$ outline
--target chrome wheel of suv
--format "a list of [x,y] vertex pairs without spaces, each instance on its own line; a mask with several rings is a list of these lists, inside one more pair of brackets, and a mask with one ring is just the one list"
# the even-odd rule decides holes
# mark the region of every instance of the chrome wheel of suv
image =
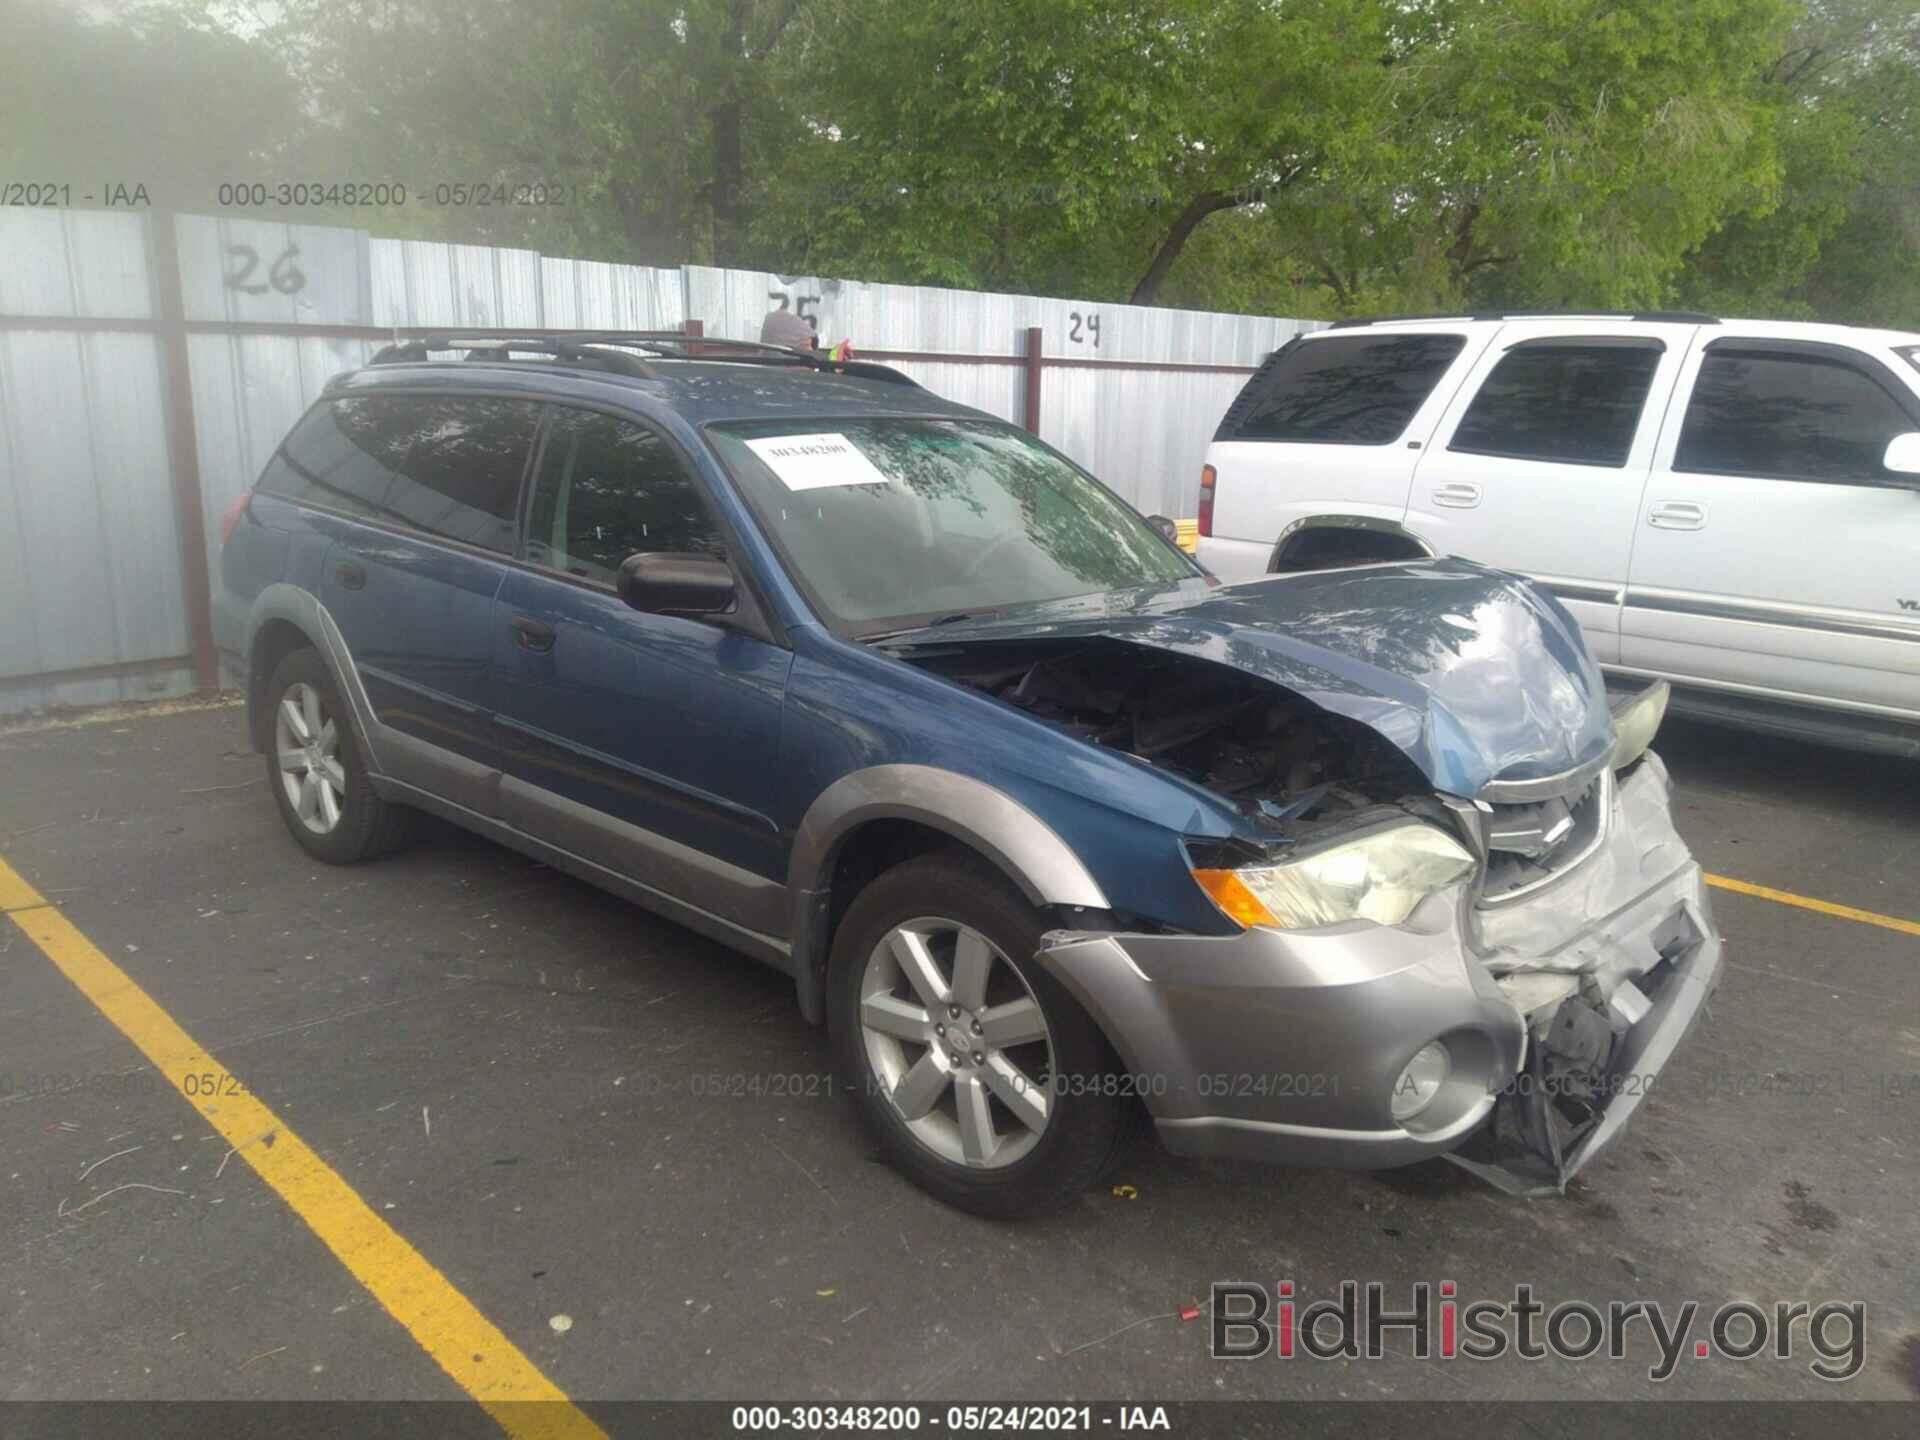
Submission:
[[1039,1002],[1019,969],[983,934],[954,920],[922,916],[894,926],[871,952],[861,980],[859,1010],[863,1047],[875,1080],[915,1140],[939,1158],[981,1169],[1012,1165],[1030,1152],[1046,1131],[1052,1112],[1052,1081],[1057,1072],[1052,1038]]
[[340,726],[316,686],[298,682],[285,690],[276,709],[274,739],[279,778],[294,816],[314,835],[330,834],[341,822],[347,786],[346,772],[340,756]]

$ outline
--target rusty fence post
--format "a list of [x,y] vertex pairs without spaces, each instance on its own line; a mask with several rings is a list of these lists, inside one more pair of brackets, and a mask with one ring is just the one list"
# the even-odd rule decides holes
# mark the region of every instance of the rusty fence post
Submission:
[[1030,326],[1026,332],[1024,424],[1029,433],[1039,436],[1040,431],[1042,370],[1042,327]]
[[164,381],[163,403],[168,437],[168,456],[176,505],[183,593],[197,685],[205,691],[218,688],[219,672],[212,631],[210,583],[201,479],[195,424],[186,317],[181,283],[175,213],[156,210],[149,215],[150,256]]

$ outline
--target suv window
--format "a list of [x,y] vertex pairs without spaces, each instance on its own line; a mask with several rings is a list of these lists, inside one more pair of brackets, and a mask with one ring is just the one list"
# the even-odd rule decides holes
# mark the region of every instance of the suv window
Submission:
[[1458,334],[1385,334],[1300,341],[1277,352],[1247,384],[1223,420],[1215,439],[1382,445],[1397,440],[1466,343]]
[[1802,354],[1733,350],[1705,354],[1691,397],[1673,462],[1673,469],[1831,482],[1875,483],[1887,475],[1881,463],[1887,443],[1894,436],[1920,427],[1891,394],[1865,371],[1838,359]]
[[1553,462],[1618,467],[1625,465],[1664,345],[1656,340],[1556,339],[1522,342],[1510,348],[1486,378],[1460,422],[1448,447],[1452,451]]
[[607,415],[562,407],[553,413],[534,491],[528,524],[526,558],[537,564],[609,585],[616,582],[621,562],[637,552],[696,552],[725,556],[725,545],[692,476],[671,446],[651,429]]
[[285,440],[261,476],[260,489],[503,553],[511,551],[519,489],[537,424],[538,406],[534,402],[491,398],[373,395],[344,397],[316,405]]

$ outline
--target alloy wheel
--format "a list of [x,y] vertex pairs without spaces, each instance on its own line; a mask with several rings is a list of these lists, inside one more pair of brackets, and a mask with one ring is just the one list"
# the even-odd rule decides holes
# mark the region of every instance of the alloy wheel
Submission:
[[339,824],[344,810],[346,775],[340,751],[340,727],[325,698],[315,686],[302,682],[289,686],[282,696],[275,713],[275,745],[280,782],[292,811],[306,829],[318,835],[330,834]]
[[996,1168],[1016,1163],[1037,1144],[1051,1119],[1055,1073],[1054,1045],[1040,1004],[1018,967],[983,934],[956,921],[928,917],[906,921],[889,931],[870,954],[859,987],[861,1036],[873,1078],[915,1139],[940,1158],[974,1168]]

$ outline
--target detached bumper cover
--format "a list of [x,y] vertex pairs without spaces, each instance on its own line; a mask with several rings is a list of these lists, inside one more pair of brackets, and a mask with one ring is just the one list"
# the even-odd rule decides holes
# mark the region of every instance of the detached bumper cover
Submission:
[[[1718,980],[1722,952],[1699,870],[1671,828],[1665,771],[1651,756],[1619,782],[1606,845],[1576,871],[1498,916],[1472,910],[1457,893],[1432,896],[1402,925],[1351,924],[1288,932],[1257,928],[1229,937],[1051,932],[1038,956],[1093,1014],[1122,1055],[1130,1088],[1146,1102],[1165,1145],[1174,1153],[1353,1168],[1388,1168],[1467,1148],[1453,1158],[1517,1194],[1557,1190],[1618,1133],[1699,1014]],[[1433,1102],[1403,1125],[1390,1114],[1393,1086],[1415,1051],[1438,1037],[1453,1056],[1452,1072]]]
[[1701,1016],[1720,978],[1723,951],[1697,867],[1691,865],[1680,895],[1664,887],[1637,905],[1622,927],[1643,936],[1658,956],[1652,965],[1605,974],[1584,973],[1575,992],[1530,1016],[1531,1043],[1523,1072],[1499,1098],[1489,1124],[1448,1158],[1513,1194],[1553,1194],[1606,1147],[1653,1090],[1669,1059]]

